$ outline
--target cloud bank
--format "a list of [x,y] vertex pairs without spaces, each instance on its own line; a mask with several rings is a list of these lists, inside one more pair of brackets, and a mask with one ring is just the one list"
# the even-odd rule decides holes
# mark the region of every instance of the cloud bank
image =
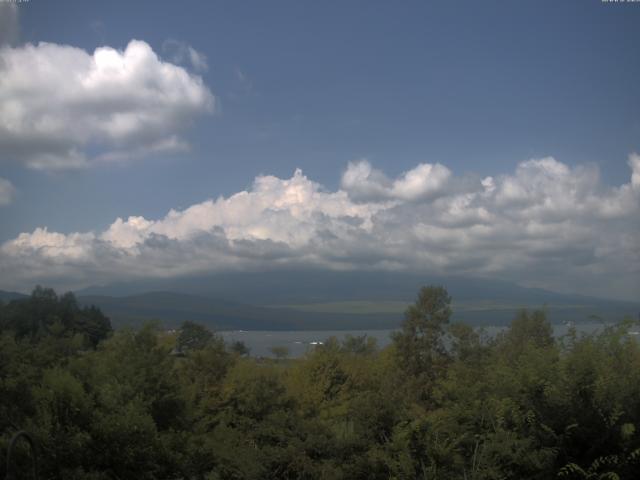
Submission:
[[[199,77],[179,66],[161,60],[147,43],[133,39],[123,51],[107,47],[97,48],[92,55],[79,48],[43,42],[16,47],[0,45],[0,162],[19,162],[33,169],[59,169],[83,167],[98,161],[120,161],[156,153],[186,149],[189,145],[178,134],[199,115],[211,111],[214,106],[214,97]],[[201,65],[206,61],[191,49]]]
[[38,282],[72,288],[118,280],[241,270],[259,270],[284,267],[316,267],[333,269],[401,270],[445,274],[480,275],[513,280],[521,284],[547,287],[552,289],[636,300],[640,285],[640,155],[630,157],[631,181],[616,188],[602,185],[596,167],[583,166],[571,167],[552,158],[533,159],[520,163],[512,173],[494,177],[457,177],[442,164],[422,164],[392,180],[364,160],[348,164],[338,191],[329,191],[297,170],[290,179],[259,175],[249,190],[193,205],[183,211],[172,210],[163,218],[154,220],[136,216],[116,219],[105,231],[61,233],[42,227],[0,245],[1,288],[28,289]]

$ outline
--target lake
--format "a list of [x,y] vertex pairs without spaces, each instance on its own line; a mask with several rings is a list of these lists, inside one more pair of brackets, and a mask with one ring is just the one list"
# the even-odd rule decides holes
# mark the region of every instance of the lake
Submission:
[[[386,347],[390,342],[390,334],[395,330],[388,329],[384,330],[334,330],[300,331],[227,331],[219,332],[227,342],[242,341],[250,350],[251,356],[260,357],[258,356],[272,357],[271,348],[276,347],[288,347],[291,357],[300,357],[312,350],[321,342],[332,336],[342,339],[347,335],[358,336],[366,335],[370,337],[375,338],[379,347]],[[602,323],[597,322],[593,323],[582,323],[574,325],[579,333],[591,333],[604,327]],[[554,335],[558,337],[565,335],[568,331],[569,327],[563,324],[555,324],[554,329]],[[488,336],[494,336],[506,327],[483,327]]]

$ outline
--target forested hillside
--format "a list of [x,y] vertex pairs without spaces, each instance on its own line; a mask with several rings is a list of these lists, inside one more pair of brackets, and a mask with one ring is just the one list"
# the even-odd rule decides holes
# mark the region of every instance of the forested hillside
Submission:
[[[591,335],[579,335],[575,332],[555,340],[544,311],[519,312],[503,335],[490,339],[465,324],[451,323],[451,299],[443,287],[425,287],[407,310],[402,328],[394,336],[391,346],[380,351],[369,338],[330,339],[300,360],[254,359],[239,345],[225,345],[219,336],[196,324],[186,323],[181,330],[169,333],[151,322],[141,328],[112,330],[108,320],[97,308],[80,308],[72,295],[57,296],[52,290],[37,288],[29,299],[14,300],[0,307],[0,476],[4,475],[8,441],[17,430],[30,431],[37,443],[41,478],[97,479],[551,479],[640,478],[640,344],[628,330],[639,328],[629,320]],[[29,450],[17,451],[17,468],[27,472]]]

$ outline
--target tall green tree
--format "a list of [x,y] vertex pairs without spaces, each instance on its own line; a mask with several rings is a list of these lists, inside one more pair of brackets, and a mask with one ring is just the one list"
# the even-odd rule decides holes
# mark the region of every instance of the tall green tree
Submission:
[[445,370],[448,357],[444,342],[445,328],[449,321],[452,313],[451,306],[451,297],[443,286],[426,286],[421,289],[415,304],[411,305],[406,311],[401,331],[394,333],[392,337],[399,366],[408,375],[417,379],[424,391],[429,390],[435,380]]
[[200,350],[206,347],[210,342],[214,340],[214,334],[203,325],[190,321],[184,321],[180,329],[180,333],[177,339],[176,346],[177,350],[183,353],[195,350]]

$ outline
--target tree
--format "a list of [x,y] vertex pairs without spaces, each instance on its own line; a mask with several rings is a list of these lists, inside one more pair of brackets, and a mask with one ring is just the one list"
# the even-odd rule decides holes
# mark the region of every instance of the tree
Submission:
[[248,356],[250,352],[250,350],[243,341],[237,340],[232,342],[230,348],[232,352],[240,356]]
[[514,319],[504,337],[504,341],[517,351],[521,350],[525,344],[532,344],[537,348],[543,348],[552,346],[555,343],[553,335],[553,329],[547,318],[544,310],[536,310],[532,312],[525,310],[521,310]]
[[366,334],[361,336],[353,336],[348,333],[342,341],[341,351],[361,355],[370,355],[376,352],[377,348],[377,342],[375,338],[366,336]]
[[406,310],[401,332],[393,333],[392,337],[399,366],[405,374],[415,379],[419,397],[425,399],[429,394],[435,380],[443,371],[446,366],[448,357],[444,343],[445,325],[449,323],[451,312],[451,297],[443,286],[426,286],[421,289],[415,303]]
[[[169,353],[177,340],[150,322],[137,329],[121,328],[95,348],[87,348],[85,322],[90,310],[78,306],[72,293],[57,297],[52,290],[38,289],[33,297],[0,306],[0,472],[4,472],[8,443],[17,430],[28,430],[39,447],[40,477],[79,480],[118,478],[261,479],[386,479],[393,478],[484,479],[515,478],[542,480],[550,478],[635,480],[640,467],[640,344],[629,332],[630,321],[589,335],[572,334],[565,343],[555,342],[543,312],[519,313],[508,330],[489,342],[471,326],[449,323],[450,298],[442,287],[425,287],[408,313],[391,346],[376,350],[370,337],[330,338],[293,362],[273,362],[241,357],[241,345],[230,346],[203,326],[187,321],[180,333],[188,355],[178,357]],[[273,347],[272,352],[281,359],[289,352],[286,347]]]
[[74,323],[74,330],[85,335],[90,345],[94,347],[101,341],[105,339],[111,334],[112,330],[110,320],[102,313],[100,309],[92,305],[92,306],[84,308],[76,314],[76,317]]
[[188,351],[204,349],[213,339],[215,335],[205,327],[197,323],[189,321],[184,321],[181,327],[176,346],[177,350],[184,353]]
[[53,289],[37,286],[30,297],[12,301],[2,309],[3,313],[0,317],[0,330],[11,330],[16,338],[29,338],[33,342],[37,342],[42,339],[51,337],[60,338],[70,338],[78,334],[85,347],[95,347],[101,341],[107,338],[112,332],[111,322],[97,307],[93,306],[80,308],[74,294],[70,291],[58,297]]
[[289,348],[285,346],[275,346],[270,349],[270,350],[273,355],[279,360],[285,359],[285,358],[289,356],[290,352]]

